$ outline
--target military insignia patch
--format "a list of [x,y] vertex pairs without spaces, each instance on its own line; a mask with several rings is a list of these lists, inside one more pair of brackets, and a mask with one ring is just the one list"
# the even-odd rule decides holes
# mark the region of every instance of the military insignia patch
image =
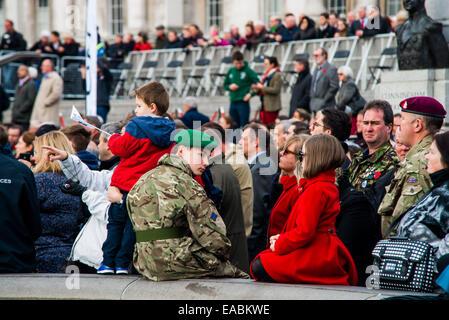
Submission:
[[211,218],[213,221],[216,221],[217,215],[214,213],[212,213]]
[[414,177],[412,177],[408,179],[408,183],[416,183],[417,181],[418,180]]

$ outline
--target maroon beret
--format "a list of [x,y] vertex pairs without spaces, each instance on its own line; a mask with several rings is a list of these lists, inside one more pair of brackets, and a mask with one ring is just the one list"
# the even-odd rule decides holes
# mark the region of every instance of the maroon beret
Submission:
[[403,112],[413,113],[425,116],[440,118],[445,118],[446,112],[444,106],[434,98],[422,96],[417,96],[419,97],[414,97],[408,98],[400,102],[400,106]]

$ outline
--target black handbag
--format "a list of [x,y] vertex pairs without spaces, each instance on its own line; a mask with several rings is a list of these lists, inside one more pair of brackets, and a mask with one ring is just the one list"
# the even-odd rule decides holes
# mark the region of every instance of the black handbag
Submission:
[[[434,278],[435,260],[433,251],[433,247],[429,244],[421,241],[416,241],[401,237],[392,237],[385,240],[380,240],[376,245],[372,253],[374,260],[374,268],[371,269],[371,275],[369,278],[373,287],[380,289],[400,290],[422,292],[433,292],[434,286]],[[399,223],[403,215],[402,215],[391,226],[384,237],[387,237],[391,232]]]

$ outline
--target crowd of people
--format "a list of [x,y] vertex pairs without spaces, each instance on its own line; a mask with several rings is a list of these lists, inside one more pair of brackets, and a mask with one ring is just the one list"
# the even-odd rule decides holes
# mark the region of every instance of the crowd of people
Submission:
[[[363,144],[350,139],[352,119],[346,112],[334,107],[326,107],[311,113],[297,108],[291,116],[273,116],[273,124],[264,125],[265,114],[240,127],[231,116],[223,116],[217,123],[201,114],[195,97],[185,98],[183,117],[174,119],[168,114],[169,94],[161,83],[152,81],[135,90],[136,109],[119,122],[102,123],[98,117],[85,117],[85,121],[102,130],[90,129],[76,123],[60,129],[52,124],[43,124],[35,130],[24,131],[21,126],[0,127],[0,192],[1,200],[0,272],[62,273],[67,266],[76,265],[82,273],[118,274],[136,273],[155,281],[205,277],[225,277],[252,278],[258,281],[288,283],[305,283],[365,286],[366,268],[373,263],[372,249],[392,225],[397,227],[392,234],[430,243],[434,249],[435,259],[443,259],[449,252],[448,199],[449,177],[449,132],[441,132],[446,110],[438,101],[430,97],[410,97],[401,102],[401,112],[395,121],[391,105],[385,100],[367,101],[357,116]],[[276,69],[275,60],[268,60],[266,65]],[[263,84],[253,86],[265,93]]]

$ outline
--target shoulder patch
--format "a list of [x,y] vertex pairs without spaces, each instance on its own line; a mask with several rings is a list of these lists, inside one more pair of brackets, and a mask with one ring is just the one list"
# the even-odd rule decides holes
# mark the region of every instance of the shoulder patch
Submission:
[[414,177],[410,177],[412,178],[409,178],[407,182],[410,183],[416,183],[417,181],[418,180]]
[[213,221],[216,221],[217,215],[214,213],[212,213],[211,218]]

